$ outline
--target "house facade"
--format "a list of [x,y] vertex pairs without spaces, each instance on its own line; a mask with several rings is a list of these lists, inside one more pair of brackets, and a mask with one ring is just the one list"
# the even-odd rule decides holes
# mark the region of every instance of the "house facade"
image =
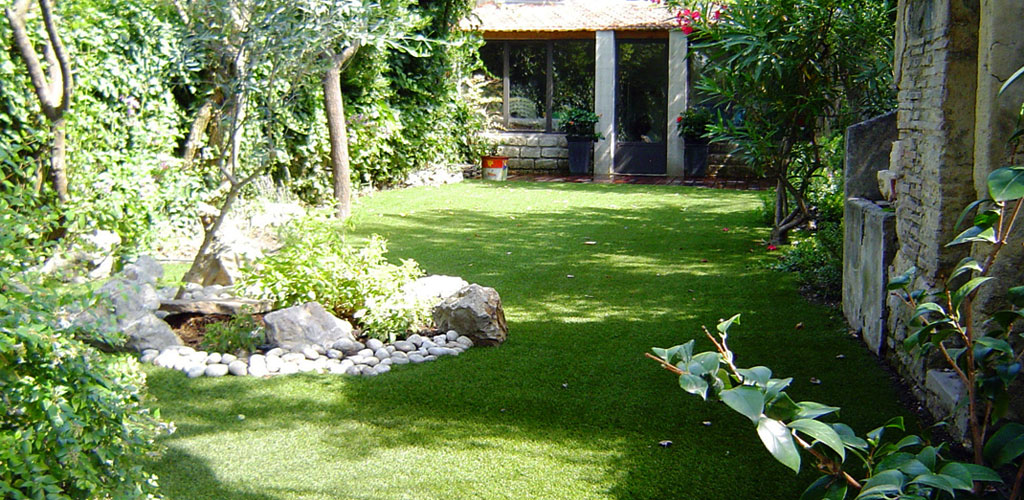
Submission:
[[501,144],[497,153],[510,157],[509,168],[514,171],[535,173],[567,171],[568,156],[565,135],[558,132],[561,113],[568,108],[592,109],[600,116],[596,131],[602,136],[593,146],[593,176],[608,177],[619,174],[683,176],[684,144],[676,132],[676,118],[688,107],[689,81],[687,58],[687,40],[668,11],[647,0],[481,0],[466,28],[481,32],[485,41],[480,54],[488,71],[499,79],[500,109],[495,108],[500,131],[491,131],[487,137]]

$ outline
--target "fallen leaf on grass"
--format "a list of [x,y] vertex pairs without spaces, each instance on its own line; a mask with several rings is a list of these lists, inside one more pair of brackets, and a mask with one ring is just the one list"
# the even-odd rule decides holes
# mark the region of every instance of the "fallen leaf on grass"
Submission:
[[585,241],[584,244],[587,245],[595,245],[598,243],[595,241]]
[[668,440],[664,440],[657,443],[662,447],[669,447],[673,444],[672,441]]
[[822,384],[822,381],[819,379],[815,377],[811,377],[810,379],[810,383],[814,385],[818,385]]

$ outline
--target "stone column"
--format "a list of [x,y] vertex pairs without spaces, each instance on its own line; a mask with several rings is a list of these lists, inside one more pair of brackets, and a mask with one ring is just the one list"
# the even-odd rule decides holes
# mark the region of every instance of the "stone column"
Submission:
[[596,130],[604,137],[595,144],[594,159],[594,177],[610,177],[613,171],[615,143],[615,121],[616,47],[614,31],[598,31],[596,35],[595,62],[595,111],[600,117]]
[[[980,19],[974,157],[974,185],[978,199],[988,197],[987,178],[992,171],[1007,165],[1024,163],[1024,150],[1018,154],[1014,164],[1008,139],[1017,127],[1017,119],[1024,96],[1024,81],[1018,81],[999,96],[1000,87],[1015,71],[1024,65],[1024,28],[1020,27],[1024,15],[1024,3],[1019,0],[982,0]],[[1021,245],[1024,235],[1022,231],[1015,230],[1010,244],[1004,247],[991,272],[998,280],[988,284],[979,291],[977,304],[983,314],[1003,307],[1002,298],[1008,288],[1024,284],[1024,249]],[[987,245],[977,245],[973,252],[976,259],[982,260],[988,253]],[[1014,410],[1024,411],[1024,400],[1014,403]]]
[[668,120],[667,129],[667,177],[684,177],[684,140],[677,133],[677,126],[676,119],[688,106],[688,66],[687,62],[688,40],[685,34],[678,30],[671,30],[669,34],[669,73],[667,113]]

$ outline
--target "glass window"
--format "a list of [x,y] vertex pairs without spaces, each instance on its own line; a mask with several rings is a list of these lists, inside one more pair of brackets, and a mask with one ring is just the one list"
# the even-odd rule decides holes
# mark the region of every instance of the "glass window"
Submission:
[[665,141],[667,125],[667,111],[666,107],[668,80],[667,71],[652,71],[651,68],[666,68],[668,55],[667,44],[642,41],[618,41],[618,77],[616,107],[616,129],[618,142],[660,143]]
[[553,43],[553,72],[554,86],[553,107],[556,113],[560,110],[568,108],[594,109],[595,49],[595,41],[558,41]]
[[517,130],[546,130],[546,110],[547,52],[545,43],[509,43],[509,128]]

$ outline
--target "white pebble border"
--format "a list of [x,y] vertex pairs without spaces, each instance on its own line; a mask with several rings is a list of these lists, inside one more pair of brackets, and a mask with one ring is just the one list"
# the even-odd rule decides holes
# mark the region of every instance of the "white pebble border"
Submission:
[[452,330],[429,338],[414,333],[406,339],[387,344],[373,338],[364,343],[346,339],[338,341],[331,346],[311,345],[293,353],[279,347],[262,354],[252,354],[247,359],[226,353],[199,351],[187,346],[173,346],[160,351],[150,349],[142,351],[140,361],[183,372],[190,378],[206,377],[221,377],[227,375],[265,377],[310,372],[365,376],[369,377],[387,373],[393,365],[429,362],[445,356],[456,356],[473,346],[473,340]]

